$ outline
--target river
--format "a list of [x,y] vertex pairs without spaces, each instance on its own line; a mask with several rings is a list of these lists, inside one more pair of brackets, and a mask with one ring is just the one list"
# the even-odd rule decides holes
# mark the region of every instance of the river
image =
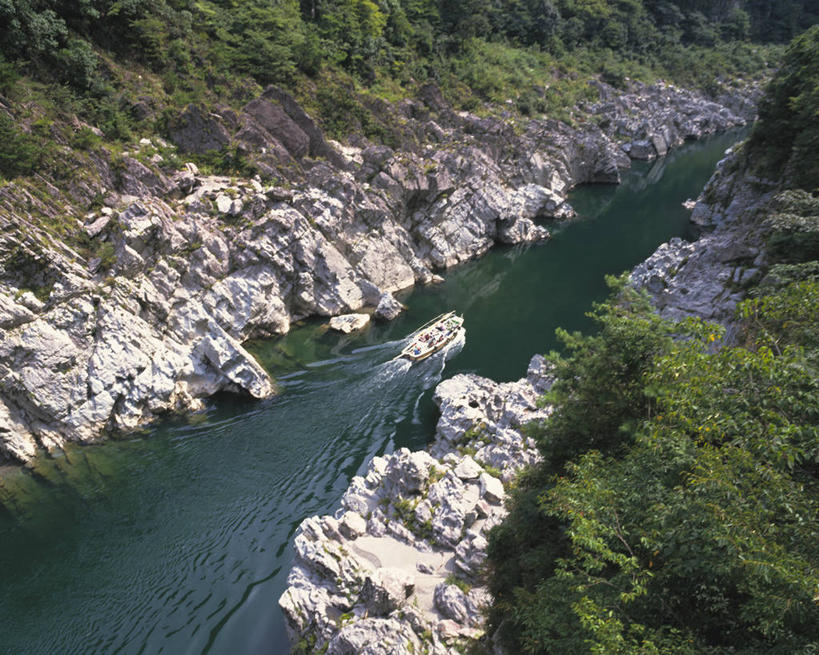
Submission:
[[[434,432],[435,414],[430,391],[442,377],[470,371],[502,381],[521,377],[532,354],[556,348],[554,328],[588,329],[591,303],[606,297],[605,275],[630,269],[670,237],[687,235],[687,214],[680,202],[698,194],[727,147],[745,134],[735,131],[677,149],[660,162],[635,166],[619,187],[588,187],[576,190],[570,199],[581,218],[553,229],[552,241],[526,248],[502,248],[448,273],[445,284],[413,290],[401,298],[410,308],[393,323],[374,326],[354,337],[328,333],[320,322],[307,322],[280,340],[253,343],[250,348],[280,383],[282,395],[267,401],[252,401],[224,395],[212,399],[201,414],[164,421],[149,429],[95,446],[69,447],[63,455],[43,459],[31,470],[0,470],[0,654],[169,653],[286,654],[288,641],[276,602],[284,587],[292,556],[292,539],[299,522],[308,515],[332,512],[352,476],[363,471],[371,457],[404,446],[421,449]],[[391,361],[406,334],[433,316],[451,308],[465,314],[466,347],[445,365],[438,357],[415,366]]]

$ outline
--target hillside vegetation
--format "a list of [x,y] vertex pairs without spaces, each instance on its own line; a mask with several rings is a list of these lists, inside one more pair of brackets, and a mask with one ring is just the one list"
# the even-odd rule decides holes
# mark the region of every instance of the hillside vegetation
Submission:
[[753,293],[738,309],[745,329],[741,345],[716,349],[722,328],[696,319],[674,324],[655,315],[646,297],[618,281],[611,299],[592,312],[600,328],[593,337],[561,332],[567,354],[550,356],[558,378],[546,400],[554,404],[554,414],[544,423],[531,428],[545,460],[518,482],[509,518],[493,535],[490,549],[495,624],[514,653],[673,653],[814,653],[819,639],[819,321],[819,177],[809,143],[814,143],[819,99],[819,28],[814,27],[791,44],[780,72],[768,88],[757,126],[743,155],[757,175],[780,181],[765,220],[771,269]]
[[[86,130],[52,130],[53,122],[78,116],[110,141],[126,141],[140,135],[167,134],[168,123],[190,102],[240,107],[271,82],[285,87],[319,118],[330,135],[341,138],[354,131],[377,138],[381,134],[369,100],[395,100],[411,94],[425,81],[435,81],[455,105],[474,110],[484,102],[512,101],[520,113],[548,113],[568,120],[573,104],[590,93],[586,80],[596,75],[617,86],[629,76],[647,79],[659,77],[713,91],[738,76],[758,74],[779,57],[777,47],[818,18],[810,0],[746,0],[739,2],[628,0],[282,0],[1,0],[0,5],[0,101],[7,111],[0,110],[0,176],[11,178],[33,172],[55,161],[48,144],[55,139],[93,148],[97,137]],[[225,157],[217,162],[224,168],[238,167]]]

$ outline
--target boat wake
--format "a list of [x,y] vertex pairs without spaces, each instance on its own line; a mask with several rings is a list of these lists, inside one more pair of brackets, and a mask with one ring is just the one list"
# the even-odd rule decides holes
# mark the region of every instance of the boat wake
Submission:
[[[151,437],[110,442],[97,448],[71,451],[72,467],[61,466],[67,458],[49,458],[39,474],[60,491],[59,498],[43,503],[32,475],[12,519],[27,536],[16,539],[20,549],[31,548],[32,539],[50,565],[42,576],[21,572],[0,596],[0,608],[7,598],[22,597],[32,585],[45,598],[51,593],[48,581],[71,572],[60,599],[63,613],[36,617],[50,626],[46,634],[59,636],[32,648],[31,652],[86,652],[91,654],[130,650],[135,633],[143,652],[226,652],[256,626],[255,620],[284,587],[294,533],[303,517],[333,511],[353,476],[364,473],[372,458],[404,446],[420,448],[427,442],[434,411],[428,393],[441,380],[447,363],[465,344],[463,330],[450,343],[421,362],[396,357],[409,338],[361,348],[310,364],[278,380],[284,392],[268,402],[228,404],[227,399],[207,409],[207,422],[153,427]],[[98,598],[114,599],[104,613],[107,629],[104,636],[90,628],[99,642],[88,645],[88,617],[100,612]],[[90,577],[96,587],[79,602],[71,594]],[[73,487],[78,470],[87,470],[93,484]],[[122,579],[137,580],[123,601],[118,584]],[[7,571],[22,555],[15,550],[1,562]],[[0,521],[0,532],[7,539],[9,529]],[[110,558],[108,549],[128,556]],[[47,553],[59,542],[59,555]],[[26,518],[36,505],[36,517]],[[84,534],[96,535],[86,543]]]

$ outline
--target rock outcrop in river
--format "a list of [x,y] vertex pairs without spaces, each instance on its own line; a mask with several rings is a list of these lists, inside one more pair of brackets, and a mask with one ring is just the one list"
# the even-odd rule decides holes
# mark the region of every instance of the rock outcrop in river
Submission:
[[548,416],[549,408],[538,408],[537,401],[550,383],[542,356],[533,357],[526,377],[518,382],[499,384],[474,375],[458,375],[439,384],[433,397],[441,412],[433,445],[426,451],[411,452],[406,449],[371,460],[365,477],[354,477],[335,516],[309,517],[301,525],[295,541],[296,561],[280,601],[292,642],[332,655],[408,655],[414,653],[456,654],[467,639],[483,635],[483,610],[491,600],[481,582],[481,569],[486,556],[487,532],[506,515],[504,484],[512,480],[518,470],[540,458],[534,442],[520,432],[521,425]]
[[[240,344],[247,338],[286,333],[292,322],[311,315],[330,316],[380,306],[396,312],[393,291],[435,279],[436,272],[487,252],[495,243],[524,243],[546,238],[549,232],[537,221],[573,215],[564,198],[573,185],[591,182],[615,183],[631,158],[651,158],[684,141],[746,122],[753,114],[753,90],[715,101],[667,85],[635,86],[626,94],[599,83],[600,102],[578,108],[578,127],[546,119],[484,118],[451,109],[433,86],[424,88],[419,99],[392,107],[404,146],[399,151],[358,138],[355,147],[329,143],[313,120],[285,93],[272,87],[238,114],[229,110],[214,114],[192,105],[169,126],[180,152],[226,146],[247,154],[270,183],[202,175],[193,165],[173,171],[174,149],[160,139],[143,139],[136,148],[113,156],[104,151],[81,154],[63,146],[68,181],[45,180],[9,183],[0,190],[0,328],[0,457],[25,463],[40,447],[57,448],[66,440],[90,441],[109,430],[135,427],[163,412],[197,408],[202,398],[224,388],[263,398],[275,392],[273,381]],[[14,116],[14,107],[0,104],[0,110]]]

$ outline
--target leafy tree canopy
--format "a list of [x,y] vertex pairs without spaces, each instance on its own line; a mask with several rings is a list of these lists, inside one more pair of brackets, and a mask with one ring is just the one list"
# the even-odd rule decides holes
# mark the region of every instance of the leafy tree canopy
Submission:
[[819,69],[818,28],[812,28],[794,41],[762,104],[762,118],[744,155],[753,162],[763,146],[777,148],[780,192],[773,198],[763,225],[769,236],[770,272],[737,311],[744,329],[740,345],[720,348],[721,328],[696,319],[673,323],[658,318],[640,294],[619,282],[611,299],[593,311],[600,328],[594,335],[562,335],[567,354],[550,356],[558,378],[546,401],[554,403],[554,412],[544,424],[530,427],[545,459],[520,479],[506,521],[491,534],[490,550],[493,620],[513,652],[586,654],[813,653],[819,640],[819,265],[819,172],[801,148],[813,140],[819,108],[816,73]]

